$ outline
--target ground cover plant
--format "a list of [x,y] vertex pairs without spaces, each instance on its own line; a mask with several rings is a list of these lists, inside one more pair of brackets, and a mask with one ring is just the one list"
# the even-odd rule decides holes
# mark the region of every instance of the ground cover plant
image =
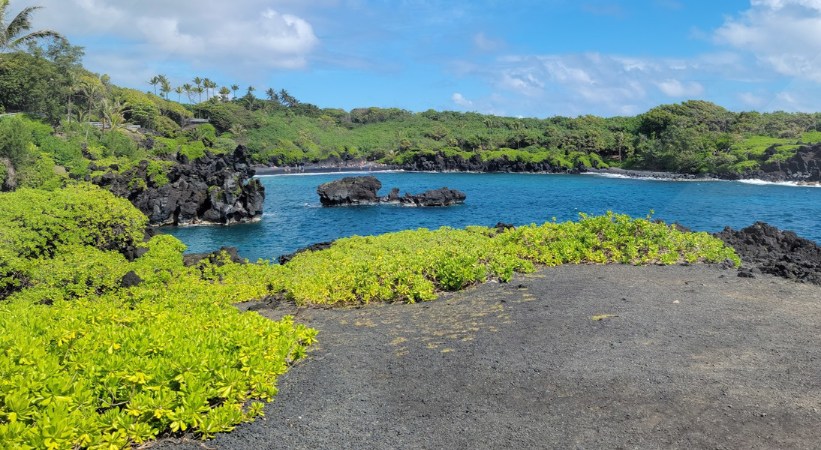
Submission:
[[[142,243],[146,218],[123,199],[88,185],[50,192],[25,190],[0,195],[0,240],[2,293],[0,303],[0,448],[121,448],[171,433],[193,431],[207,437],[262,414],[261,401],[271,400],[276,393],[275,380],[293,362],[303,357],[316,332],[285,318],[275,323],[254,313],[240,313],[231,303],[261,297],[257,290],[227,283],[213,283],[202,278],[202,268],[185,268],[182,261],[183,244],[170,236],[156,236],[146,243]],[[121,251],[137,246],[143,255],[129,262]]]

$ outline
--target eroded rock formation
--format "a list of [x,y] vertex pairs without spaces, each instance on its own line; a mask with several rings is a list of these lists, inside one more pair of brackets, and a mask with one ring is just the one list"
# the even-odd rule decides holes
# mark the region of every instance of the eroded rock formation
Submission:
[[320,185],[317,189],[321,204],[325,206],[335,206],[386,203],[391,203],[409,206],[423,206],[427,207],[448,206],[463,203],[467,197],[463,192],[445,187],[426,191],[420,194],[413,194],[407,193],[403,196],[399,194],[399,188],[393,188],[388,196],[380,197],[378,192],[382,185],[378,179],[372,176],[361,176],[359,177],[347,177]]
[[240,145],[233,153],[220,155],[207,154],[190,162],[185,156],[180,156],[167,173],[168,182],[161,185],[152,180],[148,173],[149,161],[142,161],[134,168],[118,173],[112,170],[92,180],[96,184],[105,187],[117,195],[128,199],[148,217],[152,225],[231,224],[256,220],[261,217],[264,199],[264,188],[258,180],[252,178],[254,173],[245,148]]

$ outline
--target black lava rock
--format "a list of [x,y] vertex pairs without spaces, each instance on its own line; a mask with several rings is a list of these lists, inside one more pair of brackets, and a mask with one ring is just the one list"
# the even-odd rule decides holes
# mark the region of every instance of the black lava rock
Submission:
[[143,161],[133,168],[121,173],[109,172],[93,179],[94,183],[106,188],[117,195],[128,199],[148,217],[151,225],[183,225],[209,223],[218,224],[230,224],[252,221],[261,217],[264,200],[264,188],[258,180],[252,179],[254,172],[245,147],[239,146],[232,154],[215,155],[208,152],[202,157],[191,161],[183,155],[179,156],[166,175],[168,183],[160,183],[148,173],[149,161]]
[[738,231],[728,227],[715,235],[728,245],[734,248],[741,258],[744,264],[739,276],[751,277],[757,272],[770,274],[798,281],[821,285],[821,248],[814,242],[797,236],[794,232],[781,230],[763,222],[757,222],[750,226]]

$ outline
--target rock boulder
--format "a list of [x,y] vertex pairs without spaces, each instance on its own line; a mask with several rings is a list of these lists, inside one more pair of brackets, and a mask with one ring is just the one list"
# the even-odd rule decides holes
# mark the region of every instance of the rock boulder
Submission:
[[322,206],[332,206],[366,204],[373,204],[379,202],[378,191],[382,186],[380,181],[376,178],[372,176],[362,176],[358,177],[347,177],[320,185],[317,190]]

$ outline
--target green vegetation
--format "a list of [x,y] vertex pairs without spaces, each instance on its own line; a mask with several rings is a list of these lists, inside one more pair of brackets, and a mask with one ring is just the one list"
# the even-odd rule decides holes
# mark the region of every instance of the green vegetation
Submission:
[[[261,403],[275,396],[275,378],[302,356],[317,332],[294,323],[289,316],[275,323],[254,313],[241,313],[230,304],[263,296],[260,286],[203,279],[209,263],[191,269],[182,265],[183,244],[170,236],[158,236],[142,243],[146,218],[127,202],[88,184],[51,192],[23,189],[0,196],[0,212],[4,225],[0,230],[0,298],[5,298],[0,305],[0,448],[124,448],[131,442],[140,443],[162,434],[193,430],[206,437],[262,414]],[[119,251],[132,247],[144,247],[148,252],[130,263]],[[138,285],[124,288],[121,279],[131,271],[142,280]]]
[[286,297],[300,303],[345,304],[378,301],[417,301],[434,299],[438,290],[452,291],[492,278],[508,281],[514,272],[532,272],[535,264],[550,266],[572,263],[672,264],[686,262],[721,262],[728,259],[739,265],[741,260],[720,241],[704,233],[682,233],[664,224],[611,213],[600,217],[581,216],[581,221],[527,226],[501,232],[485,227],[469,227],[463,230],[451,229],[405,231],[372,237],[355,237],[337,240],[329,250],[299,254],[285,266],[286,270],[268,281]]

